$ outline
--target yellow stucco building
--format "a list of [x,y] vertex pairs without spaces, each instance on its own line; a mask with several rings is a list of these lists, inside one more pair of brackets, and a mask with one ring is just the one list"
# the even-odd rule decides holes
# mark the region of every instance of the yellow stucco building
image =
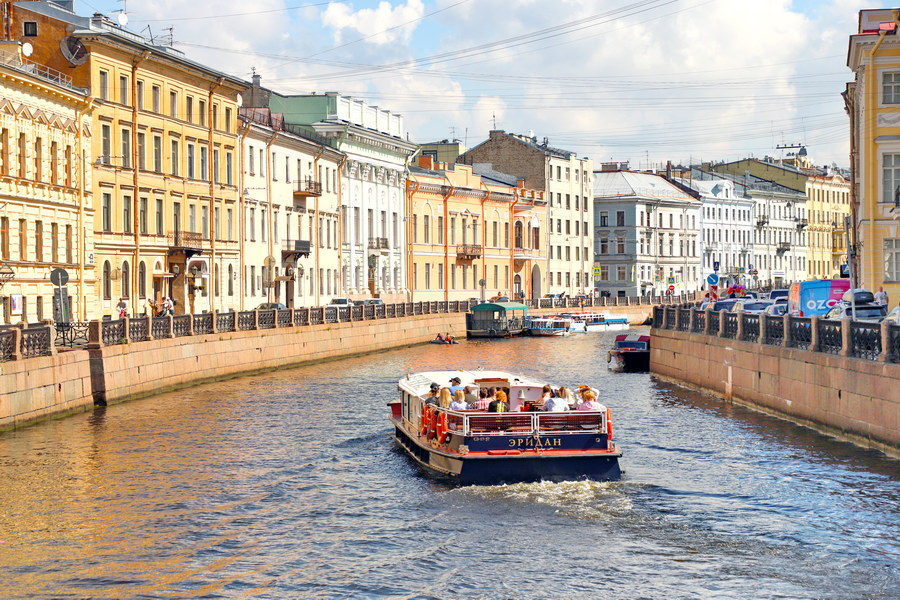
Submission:
[[93,142],[90,156],[93,169],[95,257],[100,314],[114,316],[119,298],[125,298],[130,316],[147,312],[149,300],[169,296],[176,300],[175,313],[238,308],[240,296],[224,293],[223,273],[239,273],[240,210],[238,189],[237,100],[244,82],[189,60],[179,51],[122,28],[104,16],[83,17],[72,12],[72,2],[40,1],[14,4],[12,34],[33,44],[35,60],[71,75],[75,85],[89,89],[98,106],[92,111]]
[[856,75],[843,95],[850,120],[851,144],[851,166],[854,176],[853,218],[858,248],[857,262],[860,286],[873,290],[883,286],[889,296],[890,306],[895,306],[900,298],[900,37],[897,32],[900,21],[900,11],[894,9],[860,10],[857,33],[849,38],[848,66]]
[[484,297],[507,296],[513,299],[540,297],[542,276],[546,271],[546,249],[542,247],[543,232],[546,226],[546,203],[543,192],[527,189],[513,177],[487,170],[478,175],[472,166],[437,162],[430,156],[419,156],[417,166],[411,166],[407,184],[409,287],[414,301],[459,300]]
[[850,182],[839,173],[814,167],[805,159],[805,148],[800,156],[783,161],[772,159],[746,159],[713,166],[715,171],[736,176],[751,175],[806,194],[806,217],[795,217],[798,229],[804,232],[807,249],[806,260],[807,276],[812,279],[832,278],[840,275],[841,265],[847,262],[844,220],[850,213]]

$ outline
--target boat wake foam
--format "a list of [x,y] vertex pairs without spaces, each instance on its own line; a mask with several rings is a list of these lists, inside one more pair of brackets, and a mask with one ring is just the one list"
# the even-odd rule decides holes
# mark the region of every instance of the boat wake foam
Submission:
[[521,502],[525,504],[540,504],[549,506],[559,514],[586,519],[606,518],[631,512],[633,506],[631,501],[622,490],[622,482],[579,480],[580,481],[522,483],[491,486],[475,486],[460,488],[456,491],[460,493],[472,493],[487,499],[501,499]]

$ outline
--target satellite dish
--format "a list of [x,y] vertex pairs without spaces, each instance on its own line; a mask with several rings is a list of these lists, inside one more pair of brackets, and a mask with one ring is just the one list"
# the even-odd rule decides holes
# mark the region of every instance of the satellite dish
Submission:
[[236,99],[236,103],[238,107],[242,107],[243,103],[243,99],[241,94],[237,94]]
[[22,44],[21,51],[24,57],[29,57],[33,54],[34,48],[32,44],[28,42],[25,42]]
[[80,40],[73,36],[65,36],[59,41],[60,49],[63,55],[72,65],[77,66],[85,64],[88,59],[88,51]]
[[118,23],[121,27],[125,27],[127,25],[128,21],[128,15],[124,12],[119,12],[116,18]]

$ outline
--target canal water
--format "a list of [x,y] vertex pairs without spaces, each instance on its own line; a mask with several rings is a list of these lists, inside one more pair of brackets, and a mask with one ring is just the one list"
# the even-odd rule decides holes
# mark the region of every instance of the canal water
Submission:
[[[766,416],[655,381],[646,374],[608,374],[605,356],[613,335],[589,334],[569,338],[463,342],[456,346],[422,346],[217,383],[114,406],[0,435],[0,599],[311,598],[482,599],[597,599],[730,598],[851,599],[900,597],[900,470],[898,462]],[[395,396],[396,381],[410,371],[480,367],[521,372],[568,385],[592,384],[613,409],[625,476],[617,483],[576,482],[452,488],[425,478],[392,444],[385,403]]]

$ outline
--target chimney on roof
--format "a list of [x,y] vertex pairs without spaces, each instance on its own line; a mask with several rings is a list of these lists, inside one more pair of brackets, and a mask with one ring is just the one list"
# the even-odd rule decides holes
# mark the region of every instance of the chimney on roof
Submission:
[[671,180],[672,176],[673,166],[671,161],[667,159],[666,168],[666,178]]
[[426,169],[433,170],[435,166],[434,157],[425,155],[420,155],[418,158],[418,166]]
[[544,137],[543,140],[543,144],[542,142],[543,147],[547,147],[549,143],[549,141],[548,137]]

